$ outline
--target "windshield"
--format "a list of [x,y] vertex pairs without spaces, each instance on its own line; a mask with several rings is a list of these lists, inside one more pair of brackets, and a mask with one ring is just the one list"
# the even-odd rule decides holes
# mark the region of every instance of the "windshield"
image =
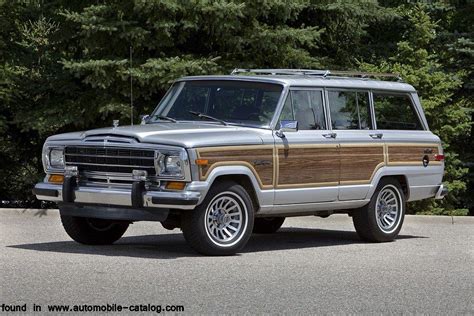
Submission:
[[[232,124],[238,124],[257,127],[269,127],[283,88],[281,85],[255,82],[247,82],[231,80],[225,81],[185,81],[174,84],[162,100],[148,121],[150,123],[162,121],[164,117],[170,118],[180,121],[195,121],[208,120],[212,122],[207,116]],[[196,114],[204,114],[201,117]]]

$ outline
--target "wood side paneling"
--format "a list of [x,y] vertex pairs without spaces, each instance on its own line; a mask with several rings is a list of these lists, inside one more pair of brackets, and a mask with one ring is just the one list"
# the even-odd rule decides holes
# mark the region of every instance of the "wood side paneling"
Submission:
[[245,165],[250,166],[255,175],[261,182],[262,186],[266,187],[269,186],[273,186],[273,148],[269,147],[263,148],[251,148],[247,149],[244,147],[224,147],[217,150],[212,148],[198,150],[198,155],[201,159],[205,159],[209,160],[209,164],[200,168],[202,180],[206,179],[210,171],[217,166],[225,164],[232,165]]
[[388,159],[388,165],[423,165],[423,158],[426,154],[429,158],[430,164],[438,164],[441,162],[435,161],[435,155],[439,153],[438,146],[434,145],[407,145],[399,144],[395,145],[389,144],[387,145]]
[[340,148],[341,169],[341,179],[340,177],[341,184],[347,184],[352,182],[357,183],[369,183],[375,170],[383,166],[384,164],[384,151],[383,144],[372,146],[364,146],[358,147],[356,143],[354,146],[347,146],[345,145]]
[[278,148],[279,169],[278,176],[278,186],[304,185],[315,184],[315,186],[327,184],[330,185],[337,185],[339,178],[339,170],[338,147],[335,145],[330,147],[302,148]]
[[431,165],[441,164],[435,160],[435,155],[439,153],[438,144],[414,144],[408,143],[380,144],[364,144],[322,145],[307,145],[279,146],[274,149],[271,145],[255,146],[231,146],[197,149],[198,157],[209,161],[208,166],[199,166],[201,180],[205,180],[214,167],[225,165],[242,165],[248,167],[255,175],[262,189],[277,188],[290,188],[327,186],[370,183],[375,172],[386,164],[391,165],[422,165],[423,156],[428,155]]

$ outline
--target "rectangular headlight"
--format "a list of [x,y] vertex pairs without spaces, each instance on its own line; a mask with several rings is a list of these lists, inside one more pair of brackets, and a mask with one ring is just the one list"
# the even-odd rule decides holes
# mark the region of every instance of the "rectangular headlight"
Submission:
[[155,153],[155,163],[156,175],[159,177],[179,179],[187,178],[189,175],[189,166],[188,157],[187,153],[185,149],[177,149],[159,148]]
[[158,160],[158,176],[179,177],[183,177],[184,173],[183,170],[184,162],[179,155],[160,154]]
[[64,168],[65,164],[64,155],[64,149],[62,148],[51,148],[49,152],[48,160],[49,162],[49,166],[53,168]]

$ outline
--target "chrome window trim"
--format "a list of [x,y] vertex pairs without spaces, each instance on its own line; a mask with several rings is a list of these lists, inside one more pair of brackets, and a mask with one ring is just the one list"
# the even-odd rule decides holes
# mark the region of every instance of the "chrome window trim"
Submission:
[[329,106],[328,88],[324,87],[324,98],[325,110],[327,114],[326,117],[326,122],[328,130],[328,131],[333,132],[333,128],[331,122],[331,114]]
[[270,125],[270,129],[274,131],[276,131],[279,118],[283,109],[286,99],[289,94],[290,86],[286,84],[283,84],[283,89],[278,102],[272,119]]
[[375,116],[375,110],[373,98],[373,91],[371,90],[369,90],[369,103],[371,119],[372,124],[373,128],[373,130],[378,130],[377,125],[376,119]]

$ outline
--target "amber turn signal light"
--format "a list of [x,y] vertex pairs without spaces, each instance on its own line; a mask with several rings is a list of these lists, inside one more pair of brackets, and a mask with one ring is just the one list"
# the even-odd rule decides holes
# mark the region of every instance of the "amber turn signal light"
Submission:
[[201,166],[207,166],[209,164],[209,160],[207,159],[196,159],[195,161],[196,165]]
[[186,184],[185,182],[177,182],[171,181],[166,183],[166,189],[171,190],[183,190],[185,188]]
[[53,183],[57,183],[62,184],[64,181],[64,176],[62,175],[57,174],[53,174],[49,176],[49,182]]

